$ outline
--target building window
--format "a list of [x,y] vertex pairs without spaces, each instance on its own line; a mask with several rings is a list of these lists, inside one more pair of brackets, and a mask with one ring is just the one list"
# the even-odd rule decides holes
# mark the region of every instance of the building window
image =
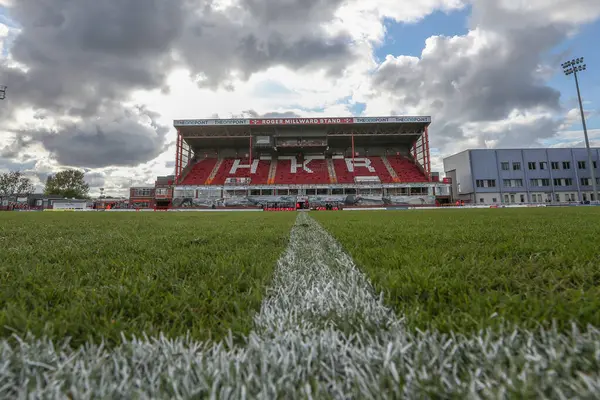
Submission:
[[511,168],[509,168],[509,163],[507,162],[502,162],[501,165],[501,169],[505,171],[507,171]]
[[569,161],[565,161],[562,163],[562,167],[565,171],[566,170],[570,169],[570,163]]
[[521,163],[519,162],[513,162],[512,167],[513,165],[513,170],[516,171],[521,170]]
[[167,188],[157,188],[155,192],[156,195],[159,196],[167,196],[169,193],[169,189]]
[[521,194],[520,197],[520,202],[523,203],[525,202],[525,195]]
[[537,199],[539,203],[542,203],[543,202],[542,198],[542,194],[537,194]]
[[490,188],[496,187],[496,182],[497,181],[488,179],[486,180],[476,180],[476,187],[481,188],[485,188],[492,187]]
[[510,201],[511,203],[515,203],[515,196],[516,195],[512,194],[510,196]]
[[585,169],[586,167],[586,162],[584,161],[578,161],[578,169]]
[[553,170],[557,170],[561,169],[559,167],[559,162],[551,162],[551,167]]
[[596,184],[599,185],[600,185],[600,178],[596,178]]
[[484,198],[480,198],[480,203],[484,203]]
[[528,162],[528,169],[531,170],[536,170],[536,163],[534,162]]
[[540,166],[540,170],[546,170],[547,168],[547,162],[540,162],[539,165]]
[[582,199],[585,203],[587,200],[587,195],[586,193],[582,193]]
[[593,161],[593,168],[596,169],[597,167],[597,162],[595,161]]
[[560,195],[561,194],[557,193],[555,195],[555,200],[556,202],[560,202],[561,201],[560,199]]
[[531,179],[530,182],[530,186],[535,187],[545,187],[550,186],[550,179],[545,178],[543,179]]
[[497,198],[492,198],[492,202],[495,203],[497,202]]
[[552,181],[554,182],[554,186],[572,186],[573,184],[573,182],[572,178],[556,178]]
[[580,178],[581,185],[584,186],[590,186],[591,182],[590,183],[590,178]]
[[148,188],[141,188],[137,189],[134,189],[133,191],[134,197],[151,197],[152,195],[152,189]]
[[510,195],[506,194],[504,196],[504,201],[505,203],[509,203],[509,196]]
[[523,185],[523,180],[521,179],[504,179],[503,182],[503,186],[506,187],[522,187]]

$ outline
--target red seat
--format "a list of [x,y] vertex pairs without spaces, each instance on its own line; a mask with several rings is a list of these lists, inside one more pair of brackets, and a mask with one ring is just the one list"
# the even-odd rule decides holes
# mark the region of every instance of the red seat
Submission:
[[278,160],[274,184],[330,184],[330,178],[326,160],[311,159],[305,167],[313,172],[306,171],[303,167],[303,160],[297,160],[297,166],[296,173],[292,173],[291,169],[292,165],[292,160]]
[[401,156],[389,156],[388,160],[390,164],[398,176],[400,182],[405,183],[412,183],[427,182],[428,180],[424,173],[420,170],[418,166],[414,164],[411,160]]
[[[250,168],[242,168],[238,167],[232,174],[232,167],[234,166],[236,159],[228,158],[229,159],[224,159],[215,176],[210,185],[223,185],[227,178],[251,178],[251,184],[256,185],[267,184],[270,166],[270,161],[258,160],[258,163],[256,173],[252,174]],[[250,159],[237,159],[240,160],[240,165],[246,166],[250,165]],[[253,163],[257,161],[253,159]]]
[[208,179],[218,160],[214,158],[207,158],[201,160],[197,162],[187,174],[181,183],[183,185],[204,185],[206,180]]
[[381,183],[394,183],[394,179],[390,174],[386,166],[381,157],[373,156],[374,157],[369,157],[372,167],[374,167],[376,171],[377,175],[380,179]]
[[[357,157],[355,160],[354,172],[350,172],[346,160],[351,160],[350,158],[344,159],[334,159],[333,162],[338,183],[345,184],[355,183],[353,178],[357,176],[364,177],[375,176],[381,179],[380,175],[390,175],[380,159],[381,165],[373,165],[373,162],[371,158],[361,157]],[[373,171],[363,165],[365,159],[370,160],[370,166],[375,170]]]

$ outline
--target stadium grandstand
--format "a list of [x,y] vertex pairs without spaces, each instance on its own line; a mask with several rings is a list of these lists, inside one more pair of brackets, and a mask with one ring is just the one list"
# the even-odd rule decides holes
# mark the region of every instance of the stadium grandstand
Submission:
[[334,208],[365,206],[415,206],[432,205],[448,197],[449,182],[439,182],[439,175],[431,172],[428,130],[431,120],[430,116],[397,116],[389,117],[225,119],[175,120],[174,125],[177,131],[174,192],[171,206],[179,208],[198,207],[249,207],[297,209],[329,207]]

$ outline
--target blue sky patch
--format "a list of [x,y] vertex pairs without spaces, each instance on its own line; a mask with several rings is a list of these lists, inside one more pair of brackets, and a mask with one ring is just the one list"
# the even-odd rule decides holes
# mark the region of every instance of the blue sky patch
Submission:
[[462,9],[446,13],[441,11],[437,11],[427,16],[423,19],[415,23],[399,23],[389,19],[385,21],[386,31],[386,39],[383,45],[375,51],[375,56],[379,61],[383,61],[388,54],[396,56],[401,55],[420,57],[422,51],[425,45],[425,40],[432,36],[448,36],[465,35],[468,31],[468,19],[471,11],[469,6]]
[[[578,57],[584,57],[584,60],[587,65],[587,70],[581,73],[579,76],[580,87],[583,100],[585,101],[584,108],[589,109],[600,109],[600,52],[597,51],[598,45],[598,38],[600,38],[600,22],[581,27],[579,34],[569,39],[556,48],[554,52],[556,54],[567,53],[564,61]],[[578,108],[576,89],[573,76],[565,76],[562,72],[559,62],[555,76],[550,80],[549,85],[559,90],[562,94],[561,100],[564,109]],[[600,129],[600,117],[596,113],[587,120],[588,128],[593,129]],[[572,129],[582,129],[580,121]]]

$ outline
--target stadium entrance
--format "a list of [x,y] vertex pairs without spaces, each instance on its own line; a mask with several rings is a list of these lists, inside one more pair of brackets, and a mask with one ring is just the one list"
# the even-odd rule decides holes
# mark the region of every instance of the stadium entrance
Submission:
[[[176,207],[195,208],[292,208],[296,210],[330,207],[418,206],[435,205],[436,196],[448,193],[450,185],[440,182],[430,169],[428,130],[431,118],[426,116],[355,118],[312,118],[176,120],[174,124],[178,132],[177,138],[175,187],[172,206]],[[272,207],[276,204],[286,207]]]

